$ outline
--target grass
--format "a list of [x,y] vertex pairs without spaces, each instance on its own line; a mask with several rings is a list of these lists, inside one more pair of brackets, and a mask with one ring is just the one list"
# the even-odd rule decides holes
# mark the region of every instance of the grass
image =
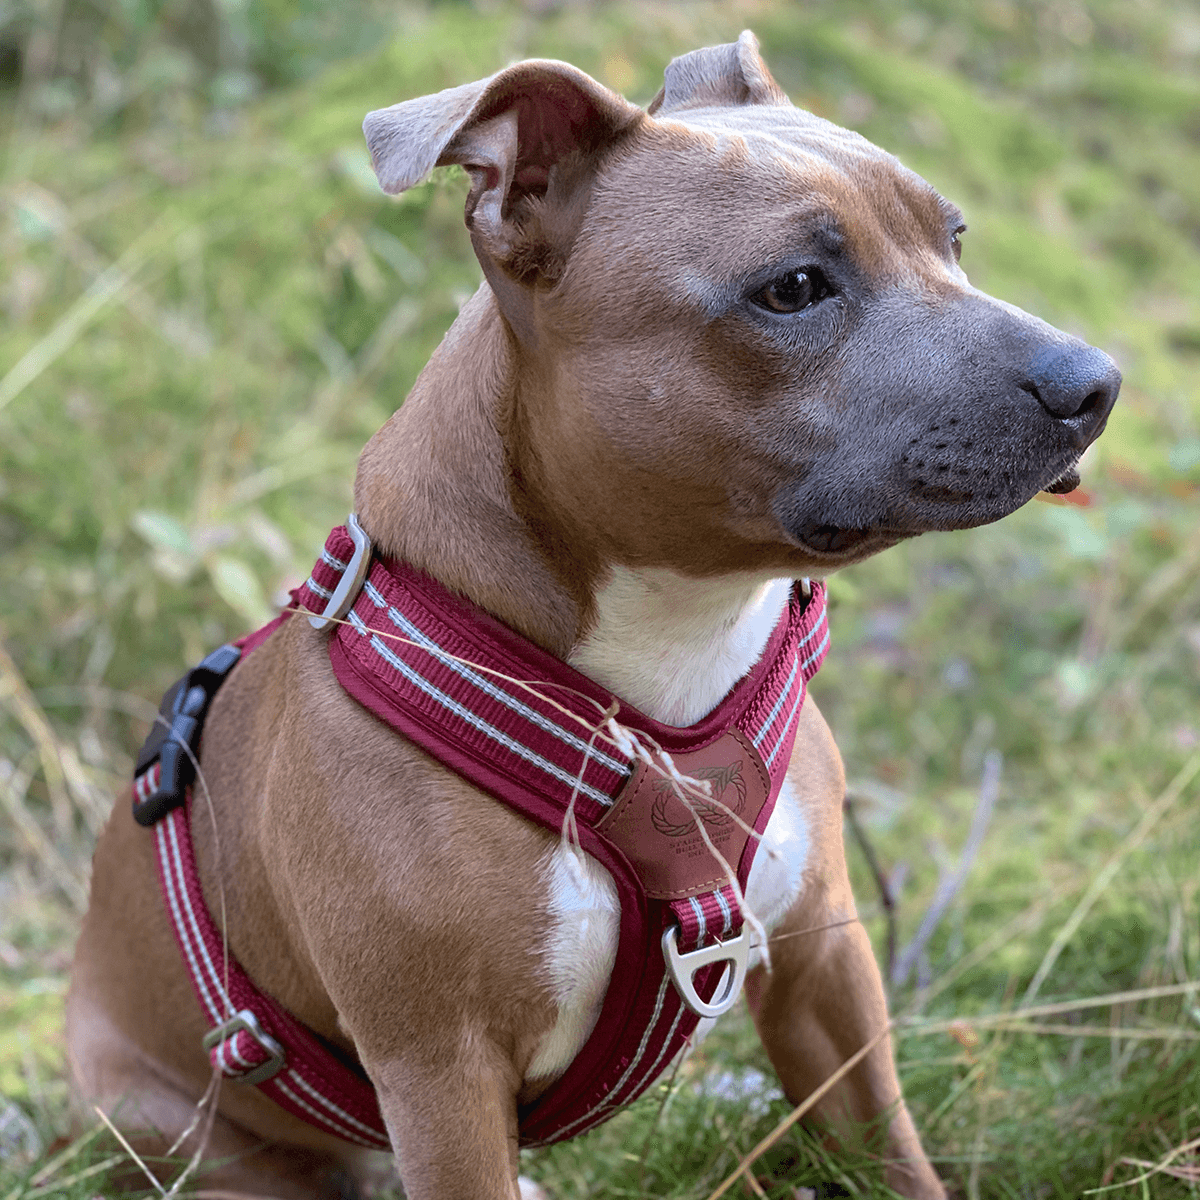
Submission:
[[[72,26],[33,8],[0,15],[0,42],[25,48],[26,83],[1,94],[6,153],[0,199],[0,558],[0,1091],[0,1199],[95,1196],[120,1149],[100,1127],[53,1159],[45,1148],[68,1132],[61,1035],[62,996],[93,843],[162,689],[209,648],[257,621],[308,568],[328,528],[345,516],[357,449],[398,403],[479,275],[461,223],[463,179],[447,172],[394,202],[375,189],[357,127],[366,109],[477,77],[526,54],[567,58],[638,100],[649,100],[671,55],[756,28],[773,71],[795,100],[889,147],[968,212],[963,263],[975,283],[1113,351],[1126,374],[1120,406],[1085,464],[1083,504],[1035,503],[995,527],[914,541],[832,580],[834,651],[813,688],[846,758],[855,810],[896,896],[898,947],[908,947],[945,881],[969,866],[905,979],[892,983],[900,1074],[928,1150],[964,1197],[1195,1196],[1200,1189],[1200,997],[1170,988],[1200,976],[1200,783],[1200,583],[1200,24],[1187,4],[915,0],[747,3],[572,7],[538,18],[508,7],[353,5],[335,33],[317,4],[251,6],[205,37],[182,34],[169,8],[91,8],[87,55],[66,55]],[[525,1168],[560,1196],[707,1198],[787,1112],[744,1013],[726,1019],[673,1083],[585,1139],[528,1155]],[[834,1155],[798,1127],[785,1133],[730,1195],[839,1182],[857,1196],[884,1197],[869,1138]],[[884,959],[887,924],[862,852],[849,844],[862,913]],[[989,761],[999,769],[994,810],[972,862],[961,861]]]

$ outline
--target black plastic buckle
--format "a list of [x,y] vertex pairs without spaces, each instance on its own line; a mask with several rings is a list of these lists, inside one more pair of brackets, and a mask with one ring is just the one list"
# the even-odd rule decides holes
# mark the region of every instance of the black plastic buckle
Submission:
[[211,653],[166,692],[160,708],[160,720],[156,721],[139,754],[134,777],[139,778],[158,761],[160,765],[160,781],[155,790],[143,800],[133,799],[133,817],[140,825],[151,826],[173,809],[183,804],[189,787],[195,780],[195,758],[198,752],[203,724],[213,697],[241,656],[241,649],[231,644],[226,644]]

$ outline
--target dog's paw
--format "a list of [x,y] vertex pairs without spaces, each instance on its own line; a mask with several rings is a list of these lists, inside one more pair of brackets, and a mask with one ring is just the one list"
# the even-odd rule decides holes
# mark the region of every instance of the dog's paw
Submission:
[[523,1176],[518,1178],[518,1184],[520,1200],[550,1200],[549,1194],[534,1181]]

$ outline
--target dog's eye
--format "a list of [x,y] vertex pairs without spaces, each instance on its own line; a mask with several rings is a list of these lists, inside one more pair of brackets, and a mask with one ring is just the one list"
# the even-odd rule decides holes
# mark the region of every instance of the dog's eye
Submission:
[[768,284],[753,297],[756,303],[774,312],[783,314],[799,312],[831,294],[829,286],[819,271],[814,268],[792,270]]
[[964,224],[957,227],[951,234],[951,245],[953,254],[956,262],[960,262],[962,248],[959,236],[967,231],[967,226]]

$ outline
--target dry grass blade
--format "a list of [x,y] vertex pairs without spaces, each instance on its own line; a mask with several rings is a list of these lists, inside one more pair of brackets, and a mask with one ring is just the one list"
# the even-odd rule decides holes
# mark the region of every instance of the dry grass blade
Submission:
[[[442,662],[453,663],[506,682],[549,705],[561,714],[586,729],[590,738],[584,749],[584,758],[564,820],[562,833],[564,844],[572,845],[573,806],[587,763],[600,737],[627,757],[641,761],[672,785],[676,794],[691,816],[706,848],[722,870],[735,896],[745,922],[757,936],[764,966],[770,971],[769,943],[764,926],[747,904],[736,873],[714,845],[693,801],[709,806],[717,803],[750,837],[760,840],[762,836],[729,807],[713,798],[709,783],[680,774],[668,752],[645,735],[621,725],[612,713],[620,701],[611,696],[609,708],[602,710],[599,702],[568,686],[546,681],[539,683],[521,680],[469,659],[454,655],[427,640],[419,640],[382,630],[370,629],[370,635],[419,649]],[[599,710],[599,722],[591,723],[541,692],[540,687],[557,687],[579,696]],[[329,617],[328,621],[362,631],[352,620]],[[307,609],[296,607],[284,611],[310,616]]]
[[[16,203],[32,209],[52,228],[58,244],[73,264],[82,272],[91,277],[91,286],[96,286],[107,271],[112,269],[112,263],[78,232],[73,213],[60,197],[45,188],[26,180],[11,193]],[[186,319],[180,311],[164,311],[127,271],[128,278],[114,296],[136,320],[163,338],[168,345],[192,358],[204,358],[211,352],[211,339],[207,332]]]
[[916,993],[905,1011],[904,1019],[921,1010],[927,1003],[949,987],[960,977],[1021,934],[1032,930],[1040,925],[1051,905],[1067,889],[1059,887],[1049,896],[1037,902],[1027,911],[1019,914],[993,933],[978,946],[958,961],[944,974]]
[[1200,771],[1200,751],[1196,751],[1187,761],[1168,786],[1149,807],[1136,827],[1125,839],[1096,876],[1071,915],[1056,935],[1018,1006],[1018,1010],[1025,1010],[1031,1005],[1056,962],[1096,902],[1107,888],[1129,854],[1138,848],[1165,814],[1174,806],[1189,785]]
[[706,1200],[718,1200],[741,1177],[746,1174],[757,1158],[771,1148],[785,1133],[808,1113],[831,1089],[888,1036],[892,1026],[890,1021],[868,1042],[849,1058],[787,1116],[743,1158],[736,1169],[708,1196]]
[[116,1138],[131,1159],[135,1162],[145,1175],[159,1195],[164,1197],[168,1194],[146,1164],[99,1106],[93,1106],[94,1110]]
[[1130,1165],[1149,1168],[1145,1173],[1127,1181],[1098,1188],[1090,1189],[1082,1194],[1089,1195],[1116,1190],[1144,1183],[1156,1174],[1166,1173],[1178,1177],[1200,1182],[1200,1166],[1187,1168],[1189,1174],[1183,1175],[1169,1169],[1171,1164],[1182,1155],[1200,1148],[1200,1137],[1177,1147],[1155,1165],[1135,1159],[1123,1158],[1121,1162]]
[[63,1189],[109,1170],[126,1160],[124,1155],[114,1155],[53,1183],[22,1193],[26,1200],[34,1200],[38,1198],[61,1194]]
[[[862,918],[854,917],[798,930],[779,932],[774,932],[770,935],[769,942],[774,943],[791,938],[805,936],[840,928],[859,923]],[[752,943],[752,948],[757,944]]]
[[1142,583],[1133,602],[1128,608],[1119,624],[1109,633],[1108,644],[1113,649],[1120,649],[1142,622],[1169,594],[1178,589],[1200,568],[1200,532],[1197,532],[1188,545],[1172,556]]
[[57,835],[63,839],[70,831],[72,806],[65,787],[68,772],[83,774],[76,760],[68,763],[68,755],[29,690],[15,663],[0,640],[0,699],[25,731],[34,744],[41,762]]
[[72,346],[98,314],[128,287],[132,277],[144,264],[143,238],[127,251],[120,259],[100,275],[58,322],[52,330],[31,347],[0,381],[0,412]]
[[[1044,1024],[1025,1021],[1020,1014],[1014,1013],[981,1022],[962,1020],[956,1026],[972,1029],[991,1029],[1014,1033],[1117,1039],[1173,1041],[1200,1041],[1200,1031],[1174,1028],[1143,1028],[1139,1027],[1055,1024]],[[900,1036],[918,1036],[950,1032],[955,1023],[944,1029],[924,1028],[897,1030]]]
[[1014,1020],[1025,1020],[1094,1008],[1114,1006],[1148,1000],[1189,994],[1200,990],[1200,980],[1179,984],[1163,985],[1106,994],[1077,1000],[1063,1001],[1004,1013],[982,1014],[929,1021],[920,1021],[905,1017],[896,1019],[899,1034],[946,1032],[962,1023],[981,1028]]
[[1018,1015],[1014,1014],[1009,1022],[995,1022],[993,1027],[1012,1033],[1024,1033],[1074,1037],[1093,1037],[1124,1040],[1200,1041],[1200,1031],[1174,1028],[1149,1028],[1118,1026],[1074,1025],[1062,1025],[1031,1023],[1024,1023]]
[[762,1200],[766,1200],[767,1194],[757,1180],[752,1172],[748,1172],[744,1177],[744,1181],[748,1189],[752,1195]]
[[0,780],[0,803],[33,856],[38,861],[74,908],[81,914],[87,909],[87,890],[83,882],[61,854],[23,803],[23,789],[15,787],[12,780]]
[[72,1160],[98,1136],[101,1127],[97,1126],[55,1155],[38,1170],[28,1181],[30,1186],[38,1187],[45,1183],[62,1167]]

